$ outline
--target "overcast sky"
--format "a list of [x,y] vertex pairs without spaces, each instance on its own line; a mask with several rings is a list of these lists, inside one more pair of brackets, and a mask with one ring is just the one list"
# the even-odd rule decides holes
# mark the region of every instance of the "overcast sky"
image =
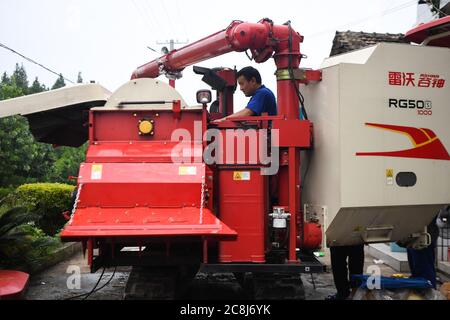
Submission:
[[[198,0],[121,0],[0,0],[0,42],[74,81],[80,71],[85,82],[94,80],[113,92],[129,79],[132,72],[136,67],[154,59],[160,55],[146,48],[149,46],[159,51],[162,46],[156,43],[174,39],[183,42],[192,42],[226,28],[232,20],[255,22],[266,16],[279,25],[290,20],[294,29],[305,37],[300,50],[309,58],[302,60],[301,67],[318,68],[323,60],[329,55],[335,31],[355,31],[393,33],[405,33],[416,24],[417,0],[301,0],[253,1],[231,0],[224,1]],[[276,92],[274,73],[275,69],[273,59],[259,65],[249,61],[244,53],[231,53],[198,64],[202,66],[211,67],[224,66],[241,68],[251,64],[259,69],[266,85]],[[57,76],[0,47],[0,72],[12,73],[16,62],[23,63],[31,83],[36,75],[46,86],[52,86]],[[191,66],[184,70],[182,79],[177,81],[177,89],[189,104],[195,104],[195,90],[208,87],[193,72]],[[241,92],[237,92],[235,98],[237,111],[248,101]]]

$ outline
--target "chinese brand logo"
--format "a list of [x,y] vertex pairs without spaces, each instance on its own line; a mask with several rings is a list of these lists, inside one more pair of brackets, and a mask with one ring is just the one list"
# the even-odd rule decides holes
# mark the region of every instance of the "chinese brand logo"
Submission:
[[388,75],[388,79],[389,85],[396,86],[417,87],[430,88],[442,88],[445,86],[446,80],[440,77],[440,75],[430,74],[418,74],[411,72],[405,72],[389,71]]
[[416,158],[428,159],[445,160],[450,160],[450,156],[440,140],[432,130],[425,128],[419,128],[384,124],[366,123],[367,126],[383,129],[406,135],[410,140],[413,147],[409,149],[395,151],[377,152],[357,152],[356,156],[386,156],[393,157]]

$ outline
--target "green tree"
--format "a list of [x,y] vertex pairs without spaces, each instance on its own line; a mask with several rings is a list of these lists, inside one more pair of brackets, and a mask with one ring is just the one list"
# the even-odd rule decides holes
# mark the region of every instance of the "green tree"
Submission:
[[84,145],[78,148],[62,146],[54,150],[55,160],[52,164],[48,173],[45,180],[47,181],[64,183],[69,184],[75,184],[76,180],[69,179],[70,176],[77,176],[79,171],[79,167],[81,162],[85,161],[85,156],[87,148],[87,142]]
[[38,269],[45,260],[45,257],[51,254],[59,245],[59,240],[46,235],[43,231],[36,226],[35,223],[39,216],[23,207],[14,207],[0,215],[0,268],[10,268],[22,270],[27,272],[31,272]]
[[21,116],[12,116],[0,119],[0,161],[2,164],[0,167],[0,186],[16,186],[28,182],[36,182],[44,179],[52,164],[56,159],[51,146],[36,142],[30,132],[27,119]]
[[22,90],[23,94],[28,94],[28,84],[27,75],[25,70],[23,66],[16,63],[15,69],[11,77],[11,81],[19,88]]
[[18,97],[23,95],[23,91],[15,85],[13,84],[2,84],[4,83],[0,84],[0,100],[8,99],[11,98]]
[[63,75],[61,73],[58,78],[54,84],[51,88],[53,91],[53,89],[57,89],[65,86],[66,85],[64,79]]
[[[3,118],[0,119],[0,164],[0,186],[15,186],[27,182],[35,182],[46,176],[51,164],[56,158],[52,153],[51,146],[36,142],[30,132],[28,122],[26,118],[17,115]],[[22,85],[28,83],[26,75],[25,69],[16,65],[16,70],[12,77],[13,80],[11,84],[0,84],[0,100],[15,98],[24,94],[25,88],[18,87],[17,83],[22,83]],[[26,93],[30,89],[26,87]]]
[[[80,162],[84,161],[86,149],[86,145],[79,148],[65,147],[54,149],[51,145],[37,142],[35,140],[29,129],[29,125],[27,119],[21,116],[13,116],[0,119],[0,187],[13,187],[24,183],[39,182],[59,182],[74,183],[77,181],[67,180],[68,176],[77,176]],[[20,68],[16,63],[16,70],[10,79],[5,71],[1,77],[0,90],[0,100],[18,97],[28,93],[37,93],[48,89],[44,85],[40,83],[37,76],[30,87],[24,87],[28,82],[25,70],[22,65]],[[58,88],[65,85],[64,79],[61,74],[52,88]]]
[[46,85],[40,84],[40,83],[37,77],[36,77],[32,84],[32,85],[29,89],[29,94],[33,94],[45,91],[47,90],[45,86]]
[[1,84],[7,85],[5,84],[10,85],[11,83],[11,81],[6,72],[4,72],[1,79]]

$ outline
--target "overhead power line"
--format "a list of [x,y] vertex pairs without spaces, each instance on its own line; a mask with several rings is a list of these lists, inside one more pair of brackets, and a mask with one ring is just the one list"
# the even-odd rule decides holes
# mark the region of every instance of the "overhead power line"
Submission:
[[183,27],[183,31],[187,40],[188,36],[188,32],[190,35],[189,28],[188,30],[186,23],[185,25],[184,17],[181,15],[180,10],[179,4],[179,0],[175,0],[175,4],[176,10],[178,17],[178,21],[181,21]]
[[20,56],[26,60],[43,68],[48,71],[57,75],[58,77],[61,76],[67,81],[74,84],[75,82],[70,80],[63,76],[62,75],[61,73],[58,73],[39,63],[30,58],[27,57],[13,49],[1,43],[0,42],[0,47],[2,47]]
[[355,25],[366,21],[371,19],[376,18],[382,17],[398,11],[406,8],[412,5],[416,4],[417,0],[412,0],[391,8],[385,10],[376,15],[374,15],[363,18],[357,20],[342,24],[333,28],[332,28],[312,34],[306,35],[305,36],[309,38],[313,37],[333,31],[346,26]]
[[161,4],[164,12],[167,18],[166,22],[167,21],[169,22],[169,26],[173,34],[176,34],[174,28],[174,24],[173,24],[169,14],[168,13],[167,9],[164,3],[164,1],[162,1]]
[[[135,0],[131,0],[142,19],[145,25],[146,24],[148,27],[149,32],[150,30],[150,34],[157,32],[158,28],[157,29],[157,24],[154,20],[152,17],[150,17],[145,6],[145,1],[142,5],[142,3],[140,3],[142,7],[139,7]],[[155,22],[156,24],[156,26],[155,27]]]

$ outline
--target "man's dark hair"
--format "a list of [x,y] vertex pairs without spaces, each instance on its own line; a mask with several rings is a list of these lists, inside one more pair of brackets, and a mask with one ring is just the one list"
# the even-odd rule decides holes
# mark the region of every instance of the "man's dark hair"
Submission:
[[261,76],[258,70],[250,66],[248,66],[243,68],[237,72],[237,78],[241,77],[239,76],[243,76],[245,77],[247,81],[251,81],[252,78],[256,78],[255,79],[258,84],[261,84]]

